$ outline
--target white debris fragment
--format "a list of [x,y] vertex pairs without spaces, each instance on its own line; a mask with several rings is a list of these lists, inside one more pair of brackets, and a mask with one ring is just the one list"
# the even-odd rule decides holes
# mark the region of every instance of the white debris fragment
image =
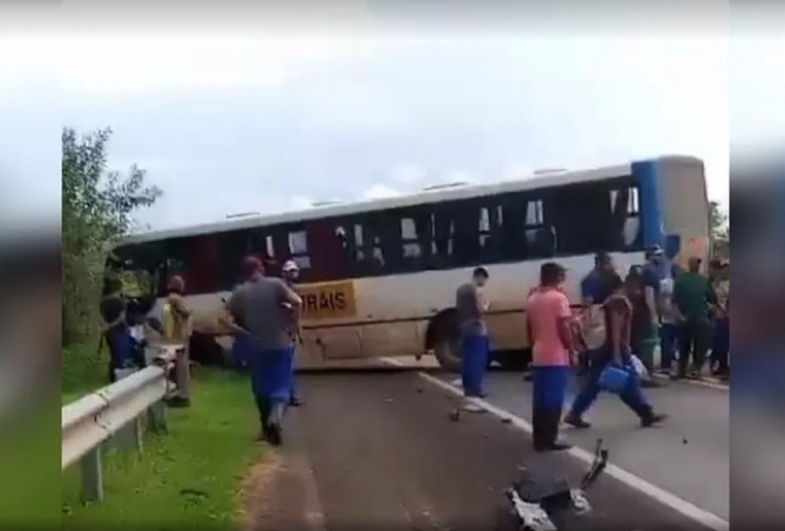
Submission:
[[587,513],[591,511],[591,507],[585,494],[581,489],[571,489],[571,497],[574,510],[576,514],[582,515]]
[[509,489],[509,494],[515,511],[521,522],[521,529],[533,531],[557,531],[556,527],[550,519],[547,514],[539,504],[530,503],[524,502],[514,489]]

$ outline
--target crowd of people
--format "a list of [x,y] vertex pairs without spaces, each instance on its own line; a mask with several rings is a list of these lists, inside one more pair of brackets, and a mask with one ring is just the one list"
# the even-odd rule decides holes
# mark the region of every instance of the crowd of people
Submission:
[[[260,438],[276,445],[282,444],[282,421],[286,407],[301,405],[295,390],[294,377],[295,346],[302,343],[299,322],[299,317],[302,301],[295,291],[299,270],[295,262],[289,260],[282,268],[282,278],[265,276],[262,261],[252,256],[245,259],[243,265],[244,281],[234,289],[226,305],[227,315],[226,324],[234,331],[233,354],[235,362],[249,369],[253,393],[261,424]],[[101,338],[108,346],[110,383],[145,366],[146,328],[154,330],[162,340],[188,344],[191,338],[191,321],[192,311],[185,302],[185,280],[174,274],[168,281],[165,297],[158,305],[153,297],[141,300],[125,298],[122,293],[122,283],[115,279],[108,280],[107,293],[101,300],[100,310],[104,325]],[[174,395],[167,402],[173,406],[187,406],[188,398]]]
[[[620,386],[613,391],[639,418],[644,428],[665,420],[666,415],[656,412],[644,395],[642,388],[658,385],[651,375],[655,372],[665,373],[674,379],[701,378],[706,362],[707,350],[711,350],[710,368],[716,376],[729,377],[729,295],[726,266],[712,261],[709,276],[701,272],[702,261],[697,257],[689,259],[686,272],[667,259],[659,246],[646,250],[646,264],[631,267],[624,278],[618,273],[610,255],[603,253],[596,254],[594,267],[581,281],[582,304],[579,312],[573,312],[564,288],[567,272],[561,265],[551,261],[542,265],[539,285],[531,290],[527,303],[527,323],[532,351],[530,378],[532,382],[532,420],[534,447],[540,451],[557,450],[570,447],[557,439],[561,421],[578,428],[590,427],[583,417],[604,387],[604,379],[615,370],[622,378]],[[461,286],[456,293],[456,306],[461,324],[464,395],[468,397],[486,397],[482,382],[488,355],[488,339],[482,313],[488,308],[481,291],[490,276],[485,268],[476,268],[471,282]],[[562,418],[565,395],[573,371],[580,377],[581,389],[566,415]],[[659,344],[661,353],[659,366],[655,367],[655,352]]]
[[[551,261],[541,266],[539,285],[531,290],[527,303],[527,326],[532,347],[533,433],[535,449],[543,451],[569,448],[557,438],[561,421],[578,428],[589,428],[583,416],[604,387],[603,381],[614,369],[626,375],[616,393],[646,427],[661,422],[666,416],[653,410],[641,388],[655,384],[652,378],[641,378],[641,373],[667,372],[673,379],[702,377],[707,350],[711,349],[711,367],[716,376],[729,376],[729,297],[723,265],[712,262],[709,276],[701,272],[701,259],[690,258],[686,272],[667,260],[661,247],[647,249],[645,265],[631,267],[623,280],[609,254],[597,253],[594,267],[581,281],[582,309],[574,313],[563,287],[568,273],[560,264]],[[295,348],[302,343],[299,321],[302,301],[297,292],[298,267],[292,260],[283,265],[281,278],[266,276],[262,262],[252,255],[243,261],[244,281],[234,289],[226,305],[227,323],[234,333],[233,354],[236,364],[248,368],[261,426],[260,438],[278,446],[282,441],[282,421],[286,407],[299,405],[294,382]],[[185,303],[185,281],[174,275],[167,284],[167,294],[159,306],[152,300],[129,302],[122,297],[119,282],[110,283],[109,293],[100,302],[105,325],[102,338],[109,345],[111,382],[123,373],[146,365],[144,334],[138,330],[148,326],[167,340],[189,343],[191,311]],[[484,398],[483,377],[488,365],[489,340],[484,315],[489,306],[481,291],[490,277],[486,268],[477,267],[471,281],[457,288],[456,307],[460,321],[463,392],[467,397]],[[562,418],[565,396],[573,371],[581,377],[582,387],[566,415]],[[653,366],[657,344],[661,353],[659,367]],[[187,402],[174,397],[171,403]],[[644,371],[635,367],[639,359]]]

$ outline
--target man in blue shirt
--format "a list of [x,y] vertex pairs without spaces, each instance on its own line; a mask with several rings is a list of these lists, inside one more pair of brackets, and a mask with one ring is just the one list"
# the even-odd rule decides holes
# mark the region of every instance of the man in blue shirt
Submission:
[[583,300],[584,306],[602,305],[609,295],[606,280],[610,274],[614,273],[614,267],[612,259],[609,254],[604,252],[596,253],[595,260],[595,268],[581,281],[581,295]]

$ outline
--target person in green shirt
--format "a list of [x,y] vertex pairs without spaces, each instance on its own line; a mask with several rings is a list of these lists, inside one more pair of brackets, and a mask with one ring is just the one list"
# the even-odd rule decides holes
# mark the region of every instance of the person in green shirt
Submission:
[[[700,272],[702,260],[696,256],[689,259],[688,271],[682,274],[675,280],[672,300],[681,323],[681,340],[679,362],[679,367],[676,378],[682,378],[686,376],[693,378],[700,377],[708,345],[710,330],[710,310],[716,303],[716,297],[709,278]],[[687,372],[689,361],[692,356],[692,366],[688,376]]]

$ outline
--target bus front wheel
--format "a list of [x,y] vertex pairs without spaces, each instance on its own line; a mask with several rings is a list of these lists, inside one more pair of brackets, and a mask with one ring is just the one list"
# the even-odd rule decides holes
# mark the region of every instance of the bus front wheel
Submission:
[[459,373],[461,370],[461,356],[460,341],[457,339],[453,339],[446,337],[442,337],[435,342],[433,348],[434,354],[442,370],[449,372]]

